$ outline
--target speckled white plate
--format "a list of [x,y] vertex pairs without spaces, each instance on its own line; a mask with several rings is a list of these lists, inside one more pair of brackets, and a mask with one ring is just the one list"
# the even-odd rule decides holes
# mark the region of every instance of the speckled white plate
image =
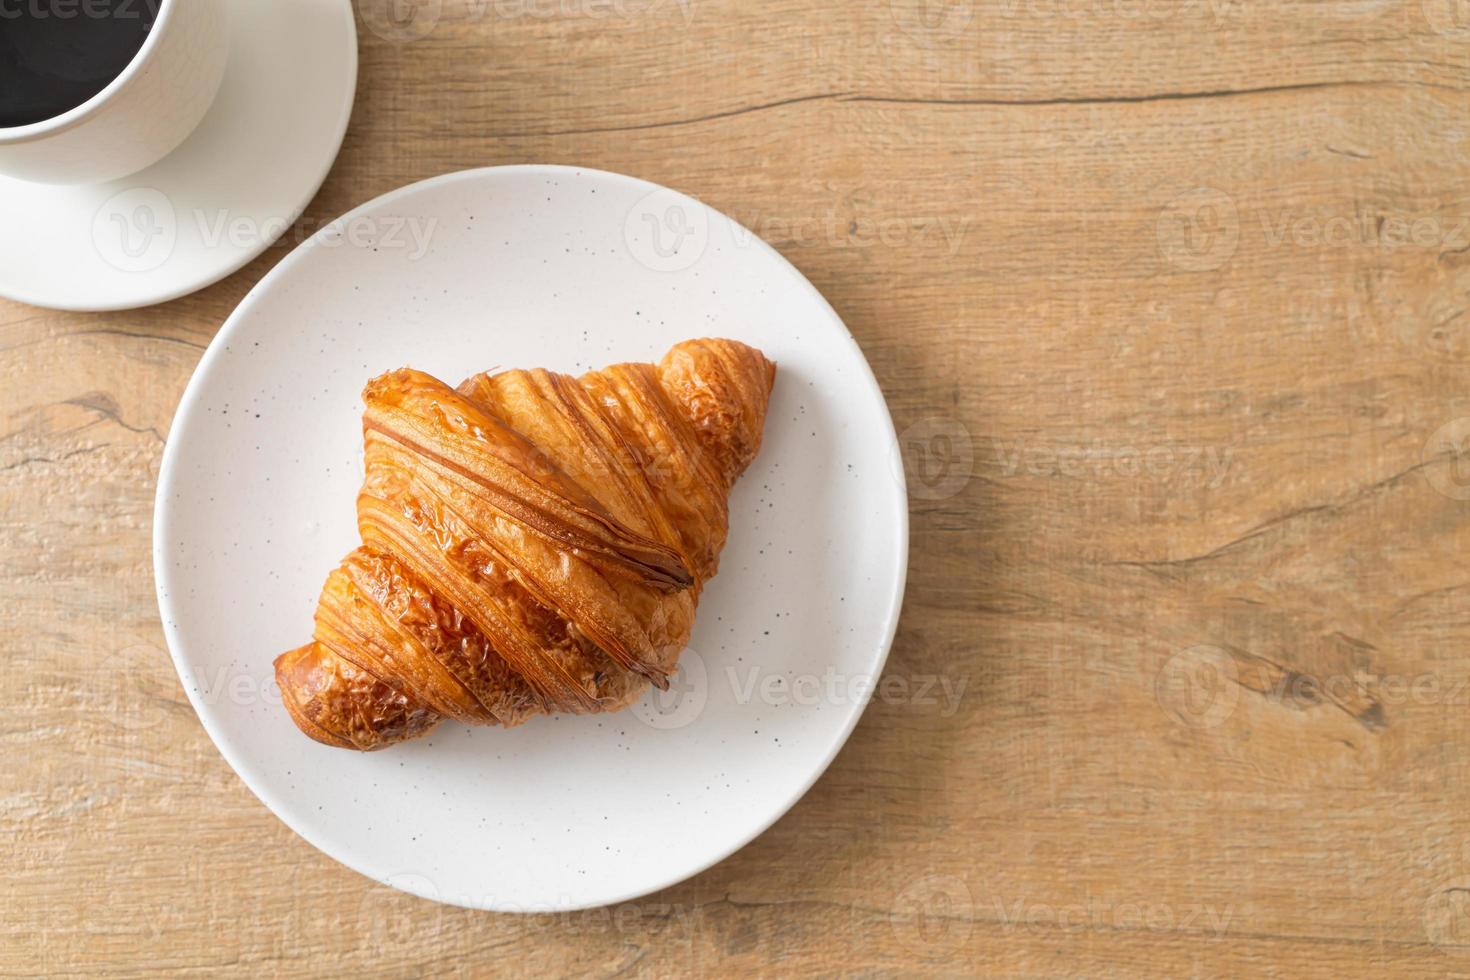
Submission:
[[[356,210],[290,254],[245,298],[207,351],[183,398],[165,452],[155,511],[155,570],[165,631],[183,686],[222,754],[263,802],[302,837],[364,875],[431,899],[495,910],[569,910],[627,900],[680,881],[729,855],[771,825],[814,783],[849,736],[881,670],[898,620],[907,556],[907,501],[894,431],[882,396],[860,351],[832,309],[795,269],[751,233],[688,197],[632,178],[563,167],[527,166],[460,172],[403,188]],[[360,389],[370,376],[408,363],[452,382],[494,366],[543,366],[573,372],[622,360],[654,360],[678,340],[713,334],[756,344],[779,364],[761,454],[733,491],[730,538],[672,690],[612,716],[538,718],[514,730],[443,725],[427,738],[366,755],[309,742],[290,722],[272,679],[272,658],[309,638],[317,595],[326,573],[356,543],[353,504],[361,474]]]

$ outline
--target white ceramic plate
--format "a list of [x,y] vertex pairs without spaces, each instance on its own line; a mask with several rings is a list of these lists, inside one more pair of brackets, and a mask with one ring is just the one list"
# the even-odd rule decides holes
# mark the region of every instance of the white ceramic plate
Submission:
[[297,232],[296,219],[320,187],[341,146],[354,99],[357,71],[357,41],[352,4],[346,0],[231,0],[230,58],[217,97],[197,129],[169,156],[138,173],[100,185],[42,185],[0,176],[0,296],[50,308],[92,311],[131,308],[161,302],[198,290],[237,270],[285,234]]
[[[795,269],[751,233],[688,197],[638,180],[594,171],[538,166],[472,170],[415,184],[368,203],[288,256],[245,298],[207,351],[183,398],[165,451],[155,514],[155,566],[163,623],[182,683],[219,750],[262,801],[305,839],[362,874],[428,898],[495,910],[577,909],[626,900],[680,881],[731,854],[778,819],[822,773],[851,732],[886,658],[898,617],[907,557],[907,502],[894,432],[882,395],[858,347],[828,304]],[[369,376],[407,363],[451,381],[494,366],[543,366],[572,372],[624,360],[654,360],[678,340],[713,334],[756,344],[779,364],[761,454],[735,488],[722,568],[703,595],[695,632],[670,693],[611,716],[538,718],[514,730],[443,725],[427,738],[366,755],[319,746],[295,730],[271,681],[274,656],[309,639],[316,597],[326,573],[356,542],[353,504],[361,473],[360,389]]]

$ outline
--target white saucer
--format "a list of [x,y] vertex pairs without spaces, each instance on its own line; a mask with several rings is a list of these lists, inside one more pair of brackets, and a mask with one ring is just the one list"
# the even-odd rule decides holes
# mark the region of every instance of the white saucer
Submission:
[[197,130],[172,154],[145,170],[110,183],[86,186],[41,185],[0,176],[0,296],[44,307],[83,311],[127,309],[165,301],[199,290],[242,267],[288,230],[319,188],[340,148],[354,99],[357,70],[356,28],[350,0],[237,0],[231,4],[231,57],[218,96]]

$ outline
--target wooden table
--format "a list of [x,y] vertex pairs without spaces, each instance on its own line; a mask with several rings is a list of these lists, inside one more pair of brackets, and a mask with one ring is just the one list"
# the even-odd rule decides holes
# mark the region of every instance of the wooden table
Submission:
[[1233,0],[443,0],[418,9],[420,40],[390,40],[363,26],[358,101],[342,155],[304,220],[309,228],[398,185],[463,167],[541,160],[630,172],[690,192],[745,223],[801,267],[847,321],[885,389],[910,462],[912,545],[907,602],[882,693],[831,770],[776,828],[696,880],[607,913],[515,918],[440,907],[371,884],[294,837],[232,775],[188,707],[163,646],[150,574],[151,507],[161,450],[184,383],[219,324],[286,246],[200,294],[137,312],[77,316],[0,302],[0,534],[2,973],[476,974],[737,974],[1432,975],[1470,970],[1470,569],[1470,17],[1450,0],[1243,3]]

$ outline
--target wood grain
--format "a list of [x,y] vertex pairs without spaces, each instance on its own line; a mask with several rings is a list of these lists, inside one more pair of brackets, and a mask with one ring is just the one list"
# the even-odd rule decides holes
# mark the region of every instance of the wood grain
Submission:
[[[183,385],[220,322],[287,249],[284,244],[199,295],[136,312],[79,316],[0,302],[0,650],[0,841],[0,973],[473,975],[880,974],[1055,976],[1470,974],[1470,571],[1470,156],[1470,22],[1451,1],[887,0],[446,0],[421,40],[379,37],[383,0],[363,0],[358,101],[341,158],[303,220],[305,230],[402,183],[465,167],[530,161],[573,163],[635,174],[695,194],[770,240],[824,291],[867,353],[892,407],[910,469],[913,547],[904,615],[882,695],[827,775],[775,828],[717,868],[661,894],[607,912],[510,917],[435,906],[369,883],[293,836],[252,797],[214,750],[184,698],[162,645],[150,574],[151,502],[161,450]],[[942,679],[957,696],[919,696],[924,678]]]

